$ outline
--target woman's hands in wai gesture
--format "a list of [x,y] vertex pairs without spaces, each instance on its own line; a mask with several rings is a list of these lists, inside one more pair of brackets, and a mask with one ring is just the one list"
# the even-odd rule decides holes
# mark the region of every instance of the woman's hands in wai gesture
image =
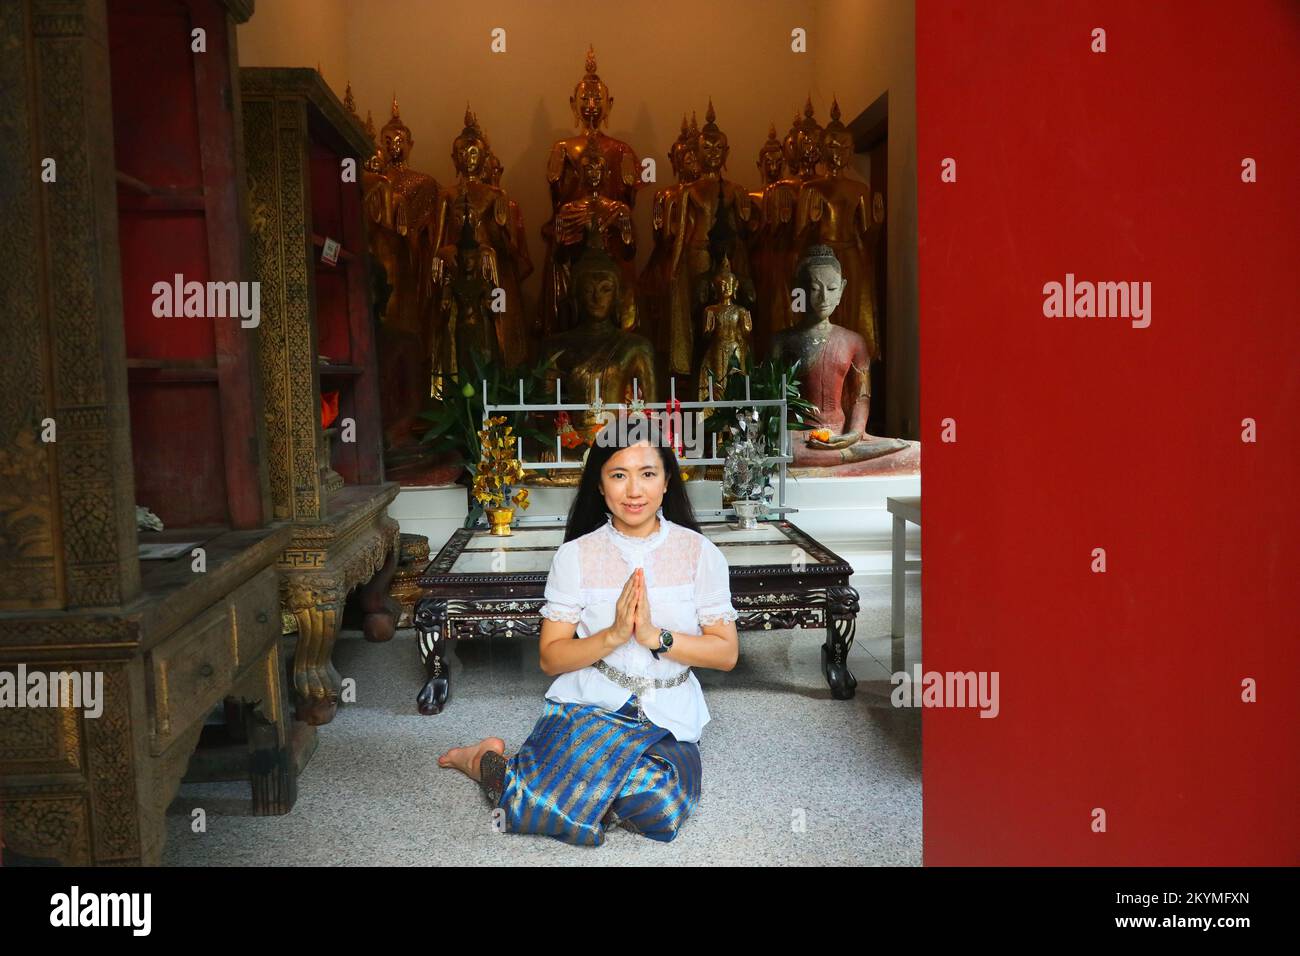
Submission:
[[650,604],[643,569],[638,568],[634,571],[625,584],[617,601],[615,622],[608,631],[607,643],[611,650],[623,645],[633,636],[644,647],[656,649],[660,646],[659,631],[652,623]]

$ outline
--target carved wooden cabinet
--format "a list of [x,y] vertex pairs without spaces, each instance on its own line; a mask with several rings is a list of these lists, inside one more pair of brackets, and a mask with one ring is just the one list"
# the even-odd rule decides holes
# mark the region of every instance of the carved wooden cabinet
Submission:
[[[245,151],[248,175],[254,269],[262,287],[261,359],[274,517],[293,523],[293,541],[280,560],[284,605],[298,631],[293,669],[297,717],[315,725],[329,722],[337,709],[341,679],[331,660],[347,594],[359,586],[367,639],[391,639],[399,608],[386,592],[396,566],[398,527],[385,513],[399,486],[384,481],[374,325],[369,306],[369,275],[360,181],[362,162],[373,149],[363,130],[314,69],[245,68],[241,70]],[[325,244],[338,251],[333,262],[324,259]]]
[[[16,0],[0,4],[0,168],[6,169],[5,210],[0,220],[6,359],[0,366],[0,802],[6,863],[28,860],[81,864],[159,863],[165,810],[175,793],[206,720],[223,701],[232,709],[255,704],[276,742],[269,757],[277,777],[254,801],[257,812],[287,813],[295,788],[279,635],[277,562],[290,544],[291,528],[270,523],[255,333],[236,318],[157,316],[155,283],[248,281],[238,98],[233,90],[235,25],[252,13],[244,0]],[[59,674],[62,693],[16,703],[17,677],[23,673]],[[161,536],[136,531],[136,502],[148,505],[168,526]],[[141,560],[140,543],[183,543],[172,560]],[[74,672],[103,693],[68,697]],[[191,49],[197,28],[206,36],[203,53]]]

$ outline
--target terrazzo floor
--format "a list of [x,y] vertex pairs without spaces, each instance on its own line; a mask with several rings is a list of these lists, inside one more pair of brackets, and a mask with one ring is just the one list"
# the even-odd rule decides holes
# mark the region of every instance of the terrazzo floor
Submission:
[[[820,671],[821,631],[742,632],[740,662],[732,672],[697,670],[712,716],[700,743],[704,789],[699,807],[672,843],[659,843],[615,827],[601,848],[575,847],[544,836],[497,834],[481,787],[455,771],[438,768],[435,757],[448,747],[500,735],[511,754],[535,724],[550,679],[539,670],[536,639],[461,641],[451,655],[452,697],[444,714],[421,718],[413,707],[423,676],[413,631],[403,630],[388,644],[370,645],[353,632],[342,635],[333,658],[341,674],[356,680],[357,695],[320,734],[318,750],[299,780],[299,796],[291,814],[277,817],[249,816],[247,783],[185,784],[168,812],[165,866],[346,865],[921,865],[921,710],[895,709],[889,703],[889,589],[865,591],[849,663],[859,682],[854,700],[833,701]],[[919,657],[920,581],[908,590],[908,667]],[[191,810],[205,809],[207,832],[192,832]]]

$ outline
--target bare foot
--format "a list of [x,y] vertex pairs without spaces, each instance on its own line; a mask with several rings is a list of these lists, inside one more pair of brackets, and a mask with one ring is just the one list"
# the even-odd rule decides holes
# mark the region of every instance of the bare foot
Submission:
[[439,757],[437,762],[440,767],[457,769],[475,781],[481,781],[480,766],[483,754],[489,751],[504,754],[505,744],[501,738],[489,737],[476,744],[453,748]]

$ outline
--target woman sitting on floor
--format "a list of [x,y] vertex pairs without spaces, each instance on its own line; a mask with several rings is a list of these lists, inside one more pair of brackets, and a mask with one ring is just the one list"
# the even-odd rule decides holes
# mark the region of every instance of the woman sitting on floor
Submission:
[[698,741],[710,716],[692,666],[731,671],[738,658],[738,641],[727,564],[719,549],[699,531],[672,449],[643,443],[617,448],[614,429],[607,429],[588,453],[562,544],[555,554],[546,583],[539,648],[542,671],[558,676],[547,692],[542,715],[518,753],[506,759],[503,739],[494,737],[446,752],[438,765],[459,770],[483,785],[507,832],[546,834],[576,845],[601,845],[608,827],[617,824],[656,840],[671,841],[697,804],[702,780]]

